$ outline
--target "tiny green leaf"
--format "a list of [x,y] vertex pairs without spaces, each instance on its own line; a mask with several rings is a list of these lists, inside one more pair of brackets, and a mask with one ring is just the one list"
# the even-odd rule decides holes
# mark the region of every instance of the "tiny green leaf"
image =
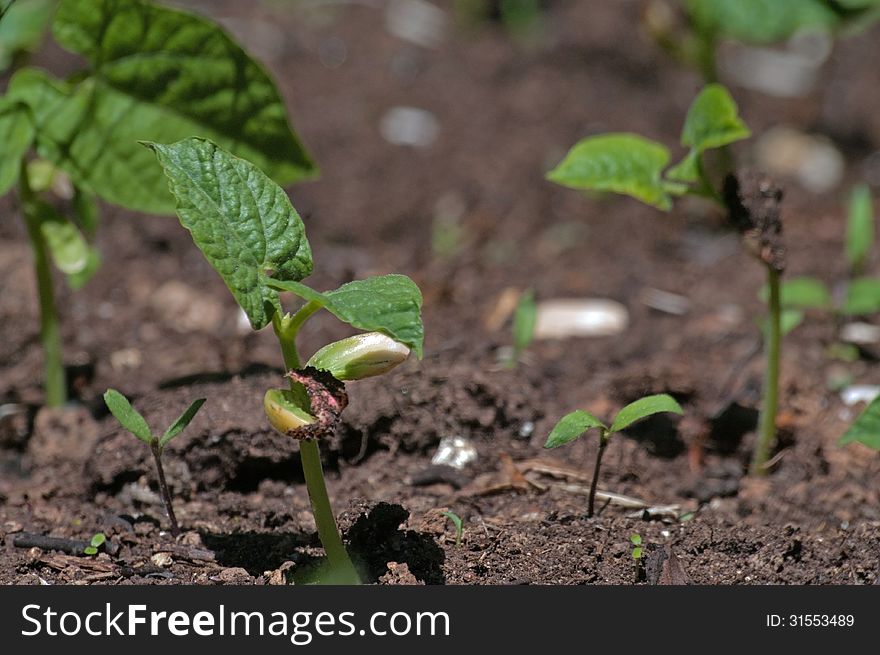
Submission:
[[568,443],[580,437],[583,433],[592,428],[600,428],[604,431],[606,427],[600,420],[587,412],[580,410],[576,410],[563,417],[556,425],[551,432],[543,448],[555,448]]
[[166,173],[170,189],[177,199],[177,213],[183,226],[191,232],[193,240],[230,289],[255,330],[265,327],[279,307],[278,293],[269,283],[275,281],[299,281],[312,272],[312,258],[303,223],[284,191],[252,164],[232,155],[208,140],[192,137],[169,145],[150,143],[144,144],[154,151]]
[[634,134],[624,133],[612,133],[587,138],[576,144],[557,167],[547,174],[548,180],[573,189],[607,191],[628,195],[665,211],[671,209],[671,200],[660,174],[669,162],[669,150],[663,145]]
[[0,144],[2,144],[3,152],[0,158],[0,196],[4,195],[18,180],[22,159],[29,149],[34,138],[34,126],[27,106],[4,97],[0,97]]
[[631,543],[636,546],[640,546],[642,543],[642,537],[638,534],[633,534],[630,538]]
[[708,33],[715,33],[744,42],[761,44],[782,41],[797,32],[809,28],[833,28],[837,21],[837,16],[829,5],[820,0],[687,0],[687,8],[699,30]]
[[846,238],[846,256],[851,269],[856,271],[862,268],[872,248],[875,236],[875,231],[871,193],[869,187],[865,185],[859,185],[852,189],[849,202]]
[[875,313],[880,311],[880,279],[870,278],[859,278],[851,281],[847,289],[847,296],[842,310],[844,314],[853,315],[863,315]]
[[424,330],[421,318],[422,296],[416,284],[405,275],[391,274],[350,282],[333,291],[321,293],[293,280],[284,281],[272,278],[267,281],[268,286],[275,290],[293,292],[301,298],[325,308],[342,321],[360,330],[380,332],[408,346],[421,358],[423,353]]
[[861,413],[839,441],[839,445],[843,445],[856,441],[876,450],[880,450],[880,398],[877,398],[869,404],[867,408]]
[[94,534],[90,541],[90,545],[95,548],[98,548],[106,542],[106,537],[104,533],[98,533]]
[[162,448],[188,426],[207,399],[202,398],[194,401],[191,404],[165,432],[159,440],[159,446]]
[[637,421],[658,413],[669,412],[682,415],[683,411],[677,401],[667,394],[658,394],[641,398],[631,403],[620,410],[609,429],[610,433],[618,432],[628,427]]
[[148,444],[152,443],[152,435],[150,429],[142,415],[133,408],[127,398],[119,392],[111,388],[106,391],[103,397],[108,408],[121,425],[141,440]]
[[513,327],[514,357],[517,358],[529,345],[533,339],[537,316],[537,310],[534,293],[533,289],[528,289],[521,295],[514,314]]
[[668,171],[667,176],[674,180],[694,182],[699,178],[699,158],[707,149],[718,148],[749,137],[751,132],[739,116],[737,105],[726,88],[719,84],[710,84],[703,88],[691,104],[686,117],[681,137],[682,145],[690,148],[690,152],[679,164]]
[[[780,286],[780,302],[782,307],[791,308],[816,309],[827,309],[831,304],[831,295],[826,285],[818,279],[809,277],[797,277],[783,280]],[[759,292],[760,299],[766,303],[769,298],[769,287],[765,284]]]
[[458,515],[450,511],[445,511],[441,513],[452,522],[456,532],[456,539],[455,543],[456,547],[460,546],[463,534],[463,521]]
[[88,546],[83,549],[84,554],[89,555],[95,555],[98,553],[98,549],[96,547],[92,546]]
[[642,549],[641,547],[637,547],[632,550],[632,558],[636,560],[641,559],[642,555]]

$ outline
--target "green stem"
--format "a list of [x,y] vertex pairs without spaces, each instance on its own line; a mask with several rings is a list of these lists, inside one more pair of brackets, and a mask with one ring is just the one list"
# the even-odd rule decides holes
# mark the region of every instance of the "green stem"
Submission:
[[154,439],[150,445],[156,466],[161,496],[164,503],[171,526],[171,534],[176,538],[181,533],[173,508],[172,499],[169,488],[167,484],[161,459],[162,453],[162,449],[159,445],[158,440]]
[[63,364],[60,335],[60,326],[55,304],[53,286],[47,246],[40,227],[40,218],[34,194],[30,186],[27,170],[26,161],[22,159],[19,187],[23,214],[34,258],[40,310],[40,323],[41,341],[44,359],[44,379],[45,401],[47,406],[56,407],[64,405],[67,399],[65,373]]
[[754,452],[750,472],[754,475],[762,475],[766,473],[766,463],[775,440],[780,365],[781,331],[780,273],[768,265],[769,302],[768,300],[769,322],[765,345],[766,359],[766,368],[761,411],[759,422],[758,440]]
[[[316,440],[300,440],[300,455],[306,484],[319,536],[327,556],[334,582],[350,584],[358,584],[360,579],[342,541],[329,498],[323,473],[318,444]],[[280,344],[285,366],[288,370],[300,368],[300,361],[295,341],[298,332],[304,322],[321,307],[317,303],[309,302],[294,315],[281,317],[277,313],[273,319],[273,327]],[[295,390],[296,383],[292,382],[290,387]]]

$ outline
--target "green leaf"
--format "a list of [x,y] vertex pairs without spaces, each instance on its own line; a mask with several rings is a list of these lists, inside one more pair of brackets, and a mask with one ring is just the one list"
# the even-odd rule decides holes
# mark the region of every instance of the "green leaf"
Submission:
[[699,31],[706,33],[716,33],[725,37],[749,43],[764,44],[782,41],[799,31],[807,29],[832,29],[837,23],[838,19],[834,11],[821,0],[687,0],[687,8]]
[[624,133],[613,133],[586,138],[575,145],[558,166],[547,174],[547,179],[563,186],[583,190],[609,191],[627,195],[665,211],[671,209],[671,199],[660,176],[669,161],[669,151],[663,145],[634,134]]
[[179,416],[176,420],[164,433],[159,440],[159,445],[161,449],[188,426],[202,406],[206,402],[205,398],[194,400],[184,413]]
[[24,105],[6,97],[0,97],[0,141],[3,151],[0,157],[0,197],[18,182],[22,159],[32,144],[34,137],[34,128],[28,108]]
[[577,410],[563,417],[556,425],[551,432],[543,448],[555,448],[566,444],[580,437],[583,433],[592,428],[600,428],[604,431],[606,427],[599,419],[585,411]]
[[847,260],[852,270],[861,270],[872,248],[875,236],[875,231],[871,193],[868,185],[858,185],[851,190],[848,212],[846,239],[846,252]]
[[83,549],[84,554],[89,555],[96,555],[98,552],[97,548],[93,546],[88,546]]
[[533,289],[528,289],[521,295],[514,314],[513,323],[513,336],[515,357],[522,353],[532,341],[536,324],[537,316],[537,310],[534,293]]
[[183,226],[191,232],[194,241],[209,262],[222,277],[256,330],[265,327],[279,307],[278,293],[269,282],[301,280],[312,272],[312,258],[303,223],[284,191],[252,164],[230,154],[208,140],[192,137],[170,145],[151,143],[144,144],[154,151],[166,173],[171,191],[177,199],[177,213]]
[[41,200],[37,200],[33,203],[40,220],[40,229],[44,238],[53,262],[58,269],[67,275],[81,274],[89,266],[90,248],[77,226],[47,203]]
[[294,281],[269,280],[267,284],[274,289],[293,292],[301,298],[325,308],[342,321],[362,330],[380,332],[410,347],[420,359],[423,354],[424,331],[421,318],[422,296],[416,284],[405,275],[392,274],[381,276],[376,276],[342,285],[337,290],[321,293]]
[[[804,310],[796,309],[782,309],[780,315],[780,335],[785,336],[803,323],[805,316]],[[766,316],[757,322],[760,328],[765,341],[769,340],[770,323],[769,316]]]
[[863,411],[838,442],[838,445],[845,445],[852,442],[858,442],[876,450],[880,450],[880,398],[877,398],[869,404],[867,408]]
[[847,295],[842,312],[849,315],[861,315],[872,314],[880,311],[880,279],[872,278],[857,278],[850,282],[847,289]]
[[677,401],[667,394],[658,394],[641,398],[622,408],[615,418],[609,430],[610,433],[618,432],[628,427],[637,421],[658,413],[669,412],[682,415],[683,411]]
[[106,542],[106,537],[104,533],[98,533],[94,534],[90,541],[90,545],[95,548],[98,548]]
[[640,546],[642,543],[642,537],[638,534],[633,534],[630,538],[631,543],[636,546]]
[[101,264],[102,260],[99,250],[94,246],[89,246],[87,258],[85,265],[79,272],[66,275],[67,283],[72,290],[79,290],[85,286],[99,269]]
[[132,433],[139,439],[148,444],[152,443],[152,435],[150,429],[142,415],[133,408],[127,398],[119,392],[111,388],[106,391],[103,397],[106,405],[113,415],[125,429]]
[[[89,59],[95,71],[73,86],[42,75],[42,89],[30,90],[28,103],[38,117],[38,151],[70,174],[74,182],[112,203],[147,212],[173,214],[174,202],[154,161],[136,142],[143,139],[167,144],[197,133],[252,161],[280,184],[292,182],[315,173],[314,167],[289,126],[283,101],[269,76],[218,26],[191,14],[135,0],[61,0],[52,29],[60,45]],[[29,83],[40,82],[29,72]]]
[[11,5],[7,5],[0,21],[0,73],[12,63],[13,56],[22,52],[33,52],[37,50],[42,42],[52,14],[56,0],[18,0]]
[[456,513],[449,511],[445,511],[441,513],[452,522],[456,532],[456,546],[460,546],[463,534],[464,526],[463,521]]
[[739,116],[737,105],[726,88],[719,84],[708,84],[696,97],[688,110],[681,137],[682,145],[690,148],[689,154],[677,165],[668,171],[667,176],[674,180],[693,182],[699,179],[699,157],[708,149],[718,148],[749,137],[751,132]]
[[[826,285],[818,279],[810,277],[796,277],[783,280],[780,286],[780,300],[782,307],[791,308],[816,309],[828,309],[832,303],[831,295]],[[760,299],[766,303],[769,298],[769,290],[766,283],[759,292]]]

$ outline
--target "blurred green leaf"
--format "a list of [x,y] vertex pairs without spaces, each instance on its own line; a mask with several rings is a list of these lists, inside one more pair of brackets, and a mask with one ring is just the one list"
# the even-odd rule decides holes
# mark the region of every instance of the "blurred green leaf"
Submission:
[[[796,328],[801,325],[805,317],[804,311],[799,309],[782,309],[780,316],[780,335],[785,336]],[[769,328],[770,330],[769,317],[765,317],[758,322],[764,339],[767,340],[769,337]]]
[[867,185],[859,185],[852,189],[849,200],[846,239],[846,256],[851,269],[855,271],[861,270],[873,246],[875,235],[875,230],[871,192]]
[[639,399],[629,404],[620,410],[609,429],[610,433],[618,432],[625,429],[634,423],[647,417],[659,413],[668,412],[678,414],[683,414],[682,408],[672,397],[666,394],[656,394]]
[[687,0],[686,6],[694,22],[700,31],[706,33],[716,33],[724,37],[748,43],[767,44],[785,40],[797,32],[808,29],[832,29],[838,24],[838,17],[831,7],[820,0]]
[[152,439],[152,434],[148,425],[142,415],[133,408],[127,398],[119,392],[114,389],[108,389],[103,396],[106,405],[113,415],[124,428],[146,443],[151,445]]
[[14,185],[18,182],[21,166],[21,161],[33,142],[34,136],[34,128],[28,108],[24,105],[4,97],[0,97],[0,142],[4,151],[0,157],[0,197],[4,194]]
[[[780,286],[780,302],[782,307],[787,308],[814,309],[828,309],[831,305],[832,300],[831,295],[827,287],[822,281],[815,278],[802,276],[782,280]],[[759,293],[759,298],[766,303],[769,298],[769,289],[765,283]]]
[[858,442],[876,450],[880,450],[880,398],[877,398],[869,404],[867,408],[860,414],[852,425],[841,438],[838,445],[845,445],[852,442]]
[[533,339],[537,316],[537,310],[534,293],[533,289],[528,289],[522,293],[515,311],[513,321],[514,360],[527,348]]
[[81,274],[89,265],[90,247],[77,226],[47,203],[41,200],[35,200],[34,206],[40,221],[40,229],[44,238],[53,262],[58,269],[67,275]]
[[663,145],[634,134],[624,133],[612,133],[587,138],[574,145],[561,163],[547,174],[547,179],[560,185],[579,190],[609,191],[627,195],[665,211],[671,209],[671,199],[660,174],[669,162],[669,150]]
[[8,68],[14,56],[21,52],[33,52],[37,50],[42,42],[52,16],[56,0],[18,0],[12,4],[4,3],[5,10],[0,19],[0,73]]
[[872,278],[858,278],[851,281],[848,286],[846,300],[842,312],[849,315],[861,315],[872,314],[880,311],[880,279]]
[[604,431],[606,427],[599,419],[585,411],[577,410],[563,417],[552,430],[543,448],[555,448],[568,443],[580,437],[583,433],[592,428],[600,428]]

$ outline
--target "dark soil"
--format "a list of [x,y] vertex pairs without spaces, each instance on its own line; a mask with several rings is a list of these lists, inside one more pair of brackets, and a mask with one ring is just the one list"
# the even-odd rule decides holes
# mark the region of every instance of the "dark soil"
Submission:
[[[855,414],[825,382],[842,371],[858,382],[877,383],[877,351],[846,365],[826,355],[838,329],[832,316],[814,314],[785,341],[779,443],[772,473],[761,479],[747,477],[762,371],[755,352],[763,272],[717,215],[688,203],[667,216],[623,198],[587,198],[543,181],[543,174],[579,137],[606,130],[641,132],[674,146],[687,106],[701,83],[695,73],[676,65],[637,29],[640,2],[548,1],[547,38],[538,45],[521,44],[495,25],[469,30],[453,24],[437,48],[420,48],[388,34],[381,10],[357,3],[294,10],[282,3],[200,3],[261,54],[267,25],[279,28],[286,40],[267,62],[285,93],[294,125],[322,169],[322,179],[291,189],[315,253],[314,286],[325,289],[373,273],[402,272],[416,279],[425,295],[426,355],[383,378],[351,384],[341,429],[324,449],[329,488],[350,545],[369,579],[386,583],[470,584],[683,582],[702,584],[873,584],[880,578],[880,458],[873,450],[835,444]],[[41,409],[41,361],[34,279],[26,239],[11,198],[4,198],[0,246],[0,583],[277,584],[305,579],[321,556],[294,441],[270,431],[260,406],[265,388],[283,385],[280,354],[271,332],[243,330],[233,299],[176,221],[105,208],[99,242],[106,262],[96,277],[78,294],[57,284],[74,401],[64,410]],[[781,122],[832,136],[848,161],[841,188],[815,196],[787,179],[783,206],[788,274],[817,276],[832,284],[845,279],[843,192],[866,173],[870,155],[880,149],[876,61],[880,61],[880,32],[876,30],[840,41],[811,96],[786,101],[733,87],[742,113],[756,135]],[[617,337],[534,343],[515,371],[497,363],[510,334],[499,299],[530,285],[540,297],[599,297],[617,299],[630,309],[630,327]],[[669,392],[684,405],[685,419],[659,417],[610,442],[599,488],[646,501],[651,511],[598,501],[599,515],[586,519],[586,490],[597,443],[588,438],[551,453],[540,448],[556,419],[579,406],[605,417],[646,392]],[[110,386],[123,390],[154,426],[167,425],[196,397],[209,398],[200,415],[166,452],[166,469],[184,535],[169,536],[148,450],[109,418],[100,396]],[[389,145],[378,132],[380,117],[395,104],[427,108],[441,124],[437,142],[422,150]],[[104,531],[112,552],[86,557],[14,545],[23,532],[82,540]],[[450,256],[432,251],[432,223],[451,206],[461,206],[462,243]],[[471,439],[479,457],[462,471],[430,464],[441,437]],[[640,301],[647,287],[676,292],[691,300],[684,316],[656,312]],[[319,316],[303,332],[303,353],[349,333],[330,316]],[[52,47],[37,61],[60,72],[75,68],[72,59]],[[638,533],[647,547],[644,571],[634,566],[629,536]],[[328,67],[323,52],[344,43],[345,63]],[[444,510],[465,521],[460,545]],[[748,143],[735,152],[748,161]]]

